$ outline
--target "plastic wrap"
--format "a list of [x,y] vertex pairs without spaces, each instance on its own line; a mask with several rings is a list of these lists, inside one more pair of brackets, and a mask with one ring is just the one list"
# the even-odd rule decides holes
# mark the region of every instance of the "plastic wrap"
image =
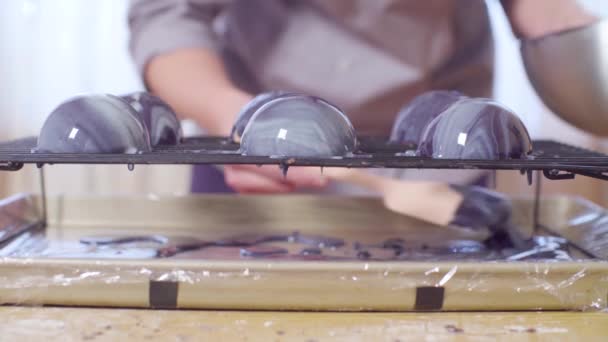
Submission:
[[[48,227],[44,230],[30,230],[0,245],[0,303],[170,308],[375,311],[521,310],[600,310],[606,308],[608,291],[608,262],[587,257],[558,237],[536,237],[537,246],[527,251],[488,251],[479,246],[483,233],[430,225],[386,211],[378,199],[304,196],[188,196],[171,198],[139,197],[52,198],[48,203]],[[563,197],[543,200],[540,207],[540,223],[565,236],[581,229],[603,229],[603,209],[582,200]],[[516,218],[521,229],[531,233],[532,201],[515,200]]]

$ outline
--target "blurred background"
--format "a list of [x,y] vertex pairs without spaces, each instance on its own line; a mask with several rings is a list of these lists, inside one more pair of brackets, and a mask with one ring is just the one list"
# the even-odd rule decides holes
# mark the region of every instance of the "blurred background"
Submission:
[[[0,3],[0,141],[37,134],[47,115],[62,101],[79,93],[105,93],[122,94],[142,89],[142,85],[131,62],[127,49],[128,32],[126,24],[127,0],[7,0]],[[552,115],[535,94],[525,74],[519,52],[519,43],[513,36],[498,0],[488,0],[495,37],[496,52],[495,98],[515,110],[527,126],[533,138],[551,138],[608,152],[608,143],[571,127]],[[105,166],[55,165],[46,167],[48,193],[127,194],[143,193],[166,194],[187,193],[190,180],[190,166],[138,166],[131,172],[124,166]],[[601,181],[579,177],[572,181],[544,181],[546,192],[578,194],[604,205],[608,203],[608,187]],[[0,172],[0,196],[23,191],[37,192],[39,188],[36,167],[26,166],[21,172]],[[530,193],[531,189],[518,172],[500,172],[498,179],[498,190],[514,193]],[[607,0],[578,0],[598,15],[608,17]]]

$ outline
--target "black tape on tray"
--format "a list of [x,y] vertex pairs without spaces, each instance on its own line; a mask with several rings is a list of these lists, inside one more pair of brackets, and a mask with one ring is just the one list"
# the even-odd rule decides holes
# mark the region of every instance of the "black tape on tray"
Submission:
[[444,287],[436,287],[431,286],[427,287],[416,287],[416,299],[414,309],[417,310],[424,311],[441,310],[443,306],[444,299],[445,289]]
[[177,300],[179,289],[179,283],[171,281],[150,281],[149,288],[149,306],[152,308],[161,308],[168,309],[177,307]]

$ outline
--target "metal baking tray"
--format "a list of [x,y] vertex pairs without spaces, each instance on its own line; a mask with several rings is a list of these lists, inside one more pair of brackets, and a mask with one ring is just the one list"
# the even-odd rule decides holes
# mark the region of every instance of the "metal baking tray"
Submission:
[[534,152],[527,159],[491,160],[441,159],[424,158],[406,155],[405,151],[416,149],[416,145],[396,145],[387,143],[388,139],[380,137],[359,137],[360,149],[351,156],[328,158],[289,158],[244,156],[238,153],[239,145],[231,142],[228,138],[220,137],[186,138],[181,144],[174,146],[156,146],[152,152],[136,154],[82,154],[32,153],[37,141],[35,137],[31,137],[8,142],[0,143],[0,169],[17,171],[25,164],[29,163],[41,165],[48,164],[258,164],[276,164],[284,167],[293,166],[373,167],[435,169],[509,169],[525,171],[542,170],[546,177],[552,179],[572,178],[574,173],[608,180],[608,156],[603,154],[556,142],[539,140],[533,142]]
[[[566,197],[542,198],[538,204],[538,225],[564,236],[586,235],[582,249],[596,251],[595,257],[582,253],[567,242],[542,234],[536,238],[550,242],[530,252],[479,250],[484,233],[432,225],[388,211],[377,198],[333,197],[306,195],[249,196],[199,195],[172,197],[79,197],[61,196],[47,198],[47,228],[35,227],[41,221],[38,196],[16,195],[0,203],[0,221],[4,230],[11,232],[0,246],[0,303],[9,304],[264,310],[412,311],[507,310],[599,310],[607,308],[608,282],[608,234],[608,219],[605,210],[583,199]],[[516,223],[526,234],[533,234],[534,200],[514,198]],[[175,251],[175,243],[204,248],[187,248],[176,254],[158,254],[158,250]],[[256,256],[250,252],[267,251],[283,247],[287,253]],[[201,245],[200,241],[232,241],[223,245]],[[395,244],[403,246],[399,257],[386,257],[395,250]],[[321,250],[321,254],[301,255],[304,248]],[[276,237],[259,243],[234,242]],[[124,244],[107,244],[108,239],[123,239]],[[556,242],[560,245],[558,249],[542,249]],[[345,243],[339,246],[334,243],[338,239]]]

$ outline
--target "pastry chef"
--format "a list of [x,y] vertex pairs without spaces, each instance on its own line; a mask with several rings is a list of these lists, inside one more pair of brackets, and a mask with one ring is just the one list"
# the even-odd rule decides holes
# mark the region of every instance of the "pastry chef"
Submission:
[[[493,41],[485,0],[170,0],[133,0],[129,12],[130,50],[147,88],[168,102],[183,119],[192,119],[210,135],[228,135],[238,112],[256,94],[271,90],[287,90],[319,96],[341,107],[348,115],[359,134],[388,136],[398,110],[417,94],[434,89],[457,90],[469,96],[490,97],[492,93]],[[194,168],[192,191],[199,192],[283,193],[301,189],[322,188],[326,191],[337,185],[328,183],[316,168],[292,168],[285,179],[276,166],[230,165],[222,169],[200,165]],[[514,32],[519,38],[532,38],[590,23],[595,19],[573,0],[500,0]],[[478,181],[479,172],[435,170],[426,171],[404,170],[405,177],[441,179],[468,184]]]

